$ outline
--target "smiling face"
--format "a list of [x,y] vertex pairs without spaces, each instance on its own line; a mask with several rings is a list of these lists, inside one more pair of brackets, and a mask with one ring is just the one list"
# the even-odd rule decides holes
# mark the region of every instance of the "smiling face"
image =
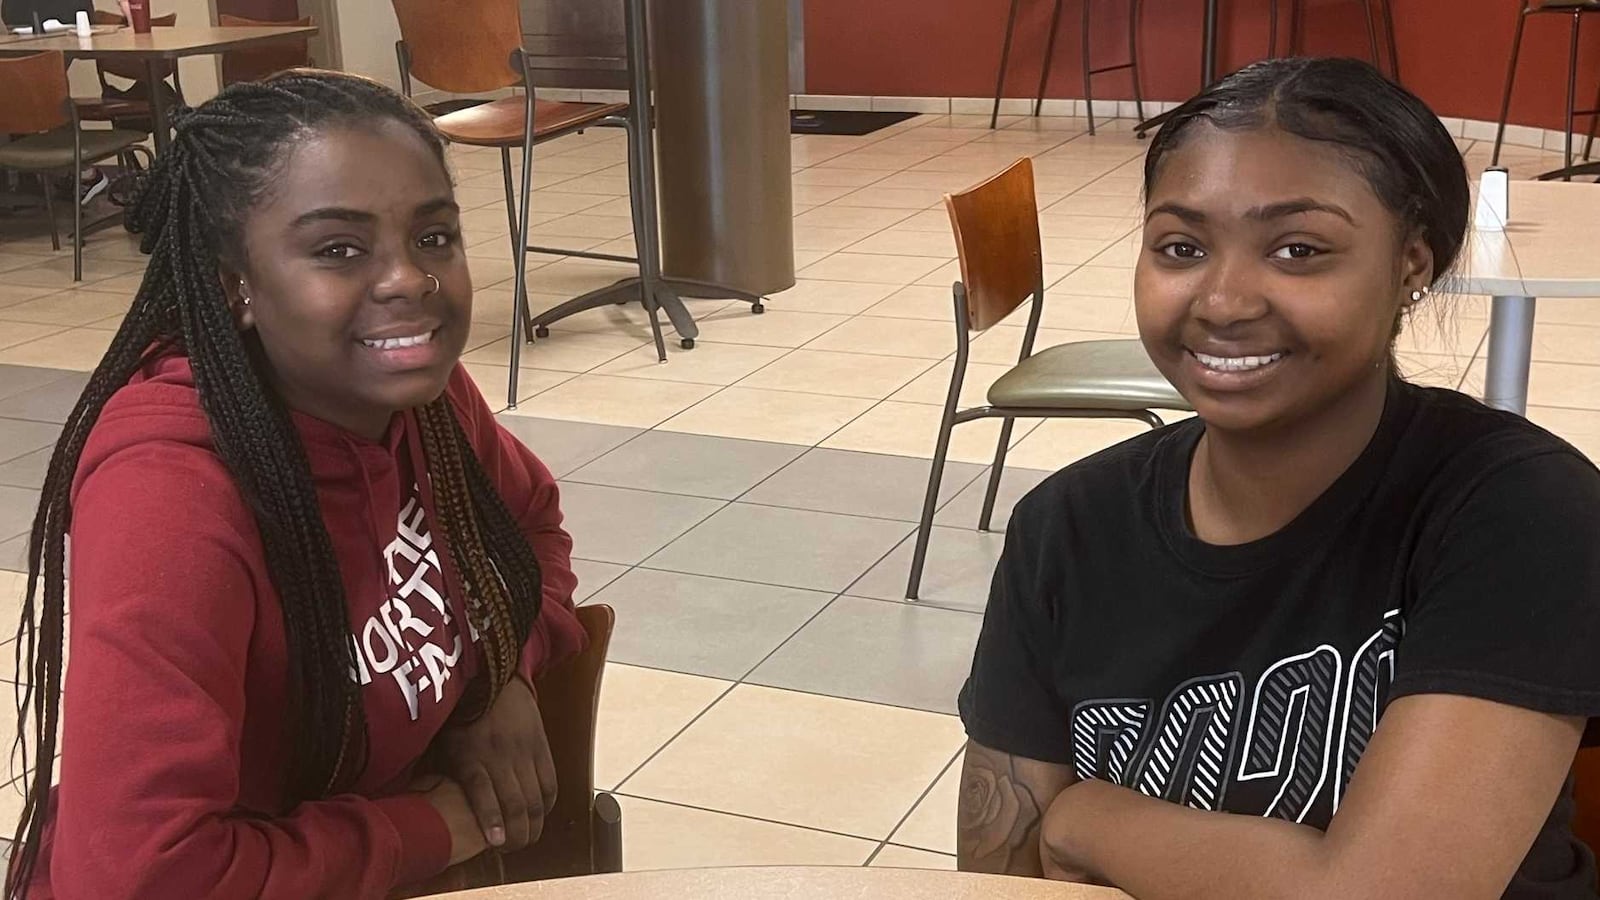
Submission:
[[1426,243],[1382,203],[1347,151],[1329,143],[1307,140],[1270,127],[1225,131],[1201,120],[1165,158],[1147,197],[1144,240],[1135,275],[1136,310],[1141,338],[1156,365],[1213,429],[1247,431],[1280,427],[1335,410],[1357,397],[1382,401],[1397,316],[1412,292],[1432,282],[1432,255]]
[[440,395],[465,346],[470,322],[472,288],[460,237],[459,215],[448,174],[430,146],[398,121],[357,127],[328,129],[294,142],[265,196],[252,208],[242,233],[245,259],[236,271],[223,270],[224,282],[243,329],[253,329],[272,368],[273,384],[289,407],[370,437],[381,436],[394,413],[429,403]]

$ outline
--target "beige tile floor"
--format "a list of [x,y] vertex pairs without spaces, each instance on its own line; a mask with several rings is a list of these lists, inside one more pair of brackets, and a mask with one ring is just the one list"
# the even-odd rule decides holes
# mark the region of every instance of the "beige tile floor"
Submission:
[[[1089,138],[1081,120],[1008,118],[993,132],[982,117],[924,116],[866,137],[796,137],[793,142],[797,285],[772,297],[764,317],[726,301],[692,301],[702,331],[698,346],[658,366],[640,309],[607,308],[569,319],[524,353],[518,416],[577,423],[926,459],[930,455],[954,345],[949,284],[958,274],[940,194],[972,185],[1026,153],[1035,157],[1049,292],[1042,342],[1134,334],[1130,289],[1142,146],[1119,121]],[[770,862],[953,867],[956,757],[963,737],[958,720],[948,714],[634,665],[612,664],[606,680],[598,752],[599,781],[623,797],[629,868]],[[140,259],[127,236],[113,229],[91,238],[83,284],[70,281],[70,259],[37,234],[0,241],[0,364],[83,370],[93,367],[137,284]],[[618,133],[596,130],[539,148],[532,217],[538,242],[631,252],[623,146]],[[1531,385],[1531,418],[1600,457],[1600,300],[1569,300],[1541,306]],[[496,157],[491,151],[453,150],[480,308],[466,362],[494,402],[502,401],[507,373],[511,267]],[[1482,301],[1440,297],[1447,315],[1417,322],[1401,341],[1402,363],[1419,380],[1474,389],[1481,384],[1487,319]],[[1118,422],[1055,422],[1017,427],[1010,464],[1042,471],[1057,468],[1137,431]],[[626,274],[624,266],[544,257],[530,260],[529,288],[538,309]],[[1022,318],[978,339],[967,396],[975,400],[1015,356]],[[995,425],[986,422],[959,430],[951,459],[984,464],[992,453]],[[15,619],[23,576],[0,571],[0,621]],[[1554,155],[1512,149],[1507,160],[1518,177],[1554,166]],[[618,560],[582,564],[603,583],[624,570]],[[1460,142],[1472,170],[1488,164],[1486,144]],[[0,791],[0,819],[15,814],[17,797]],[[941,529],[939,541],[963,536],[959,529]],[[0,715],[0,743],[14,726]],[[960,599],[981,609],[982,595]]]

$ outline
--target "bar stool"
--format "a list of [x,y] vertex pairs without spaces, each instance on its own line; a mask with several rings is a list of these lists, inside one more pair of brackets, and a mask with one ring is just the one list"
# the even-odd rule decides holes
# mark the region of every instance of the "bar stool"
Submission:
[[[1090,136],[1096,134],[1093,106],[1092,76],[1126,69],[1131,71],[1137,115],[1141,121],[1144,117],[1138,64],[1137,43],[1141,0],[1129,0],[1129,62],[1094,69],[1091,63],[1091,15],[1095,0],[1082,0],[1082,67],[1083,89],[1086,101]],[[1021,0],[1012,0],[1002,51],[990,128],[996,128]],[[1033,116],[1039,117],[1052,66],[1064,0],[1055,0],[1046,51]]]
[[[1389,77],[1397,83],[1401,81],[1393,15],[1392,0],[1360,0],[1363,8],[1372,65],[1382,70],[1384,57],[1380,51],[1379,24],[1374,12],[1375,4],[1381,13],[1384,38],[1388,54]],[[1303,47],[1303,24],[1305,0],[1286,0],[1289,4],[1289,55],[1300,55]],[[1281,0],[1272,0],[1269,9],[1269,58],[1276,58]]]
[[[410,98],[413,79],[445,92],[476,95],[506,88],[520,89],[522,95],[499,99],[437,117],[433,125],[452,143],[495,148],[500,151],[509,234],[515,269],[508,400],[509,408],[517,407],[521,344],[534,328],[526,291],[526,264],[531,196],[533,150],[536,145],[604,123],[626,123],[627,104],[560,102],[537,99],[527,52],[524,48],[520,7],[515,0],[475,0],[443,5],[434,0],[391,0],[400,27],[401,39],[396,46],[402,90]],[[644,298],[660,358],[666,358],[657,310],[651,297]],[[514,195],[511,150],[522,152],[520,197]],[[563,251],[570,256],[593,256],[585,251]],[[638,166],[630,157],[630,171]]]
[[[1600,12],[1600,0],[1525,0],[1518,14],[1491,164],[1498,164],[1503,143],[1525,26],[1530,16],[1541,14],[1561,14],[1570,16],[1569,60],[1566,84],[1566,106],[1564,159],[1562,168],[1538,176],[1539,180],[1570,180],[1575,176],[1600,175],[1600,162],[1590,162],[1595,136],[1596,121],[1600,116],[1600,93],[1593,109],[1583,110],[1576,109],[1576,85],[1581,21],[1586,14]],[[1573,146],[1575,118],[1588,117],[1590,124],[1585,143],[1582,163],[1574,165]]]

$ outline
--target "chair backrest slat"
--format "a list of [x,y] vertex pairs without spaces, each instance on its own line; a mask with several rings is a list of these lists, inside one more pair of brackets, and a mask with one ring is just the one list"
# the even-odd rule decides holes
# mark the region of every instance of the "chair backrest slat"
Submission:
[[513,54],[522,47],[523,39],[519,0],[391,0],[409,57],[410,76],[435,89],[453,93],[480,93],[521,85],[523,76],[512,67]]
[[[225,86],[240,82],[255,81],[282,70],[310,66],[309,38],[254,48],[229,50],[221,55],[222,82]],[[311,26],[314,20],[308,16],[286,21],[266,21],[220,13],[218,19],[220,27],[281,26]]]
[[982,332],[1006,317],[1042,288],[1042,254],[1032,161],[1024,157],[997,175],[966,191],[947,195],[944,200],[951,219],[969,310],[968,329]]
[[47,51],[25,57],[0,60],[0,95],[7,98],[0,106],[0,133],[25,134],[43,133],[70,125],[71,119],[68,109],[69,95],[64,56],[60,51]]

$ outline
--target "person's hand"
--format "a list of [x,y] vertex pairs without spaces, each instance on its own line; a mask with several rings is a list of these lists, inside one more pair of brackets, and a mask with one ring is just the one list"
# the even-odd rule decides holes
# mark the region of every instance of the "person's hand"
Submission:
[[446,771],[462,786],[487,846],[503,851],[520,850],[539,839],[545,816],[557,799],[555,767],[537,703],[530,687],[521,677],[514,677],[500,692],[491,708],[475,722],[446,729],[437,739]]
[[445,821],[451,837],[451,845],[449,865],[454,866],[482,854],[488,847],[483,831],[462,787],[455,780],[435,775],[426,775],[411,783],[411,791],[425,794],[429,802]]

